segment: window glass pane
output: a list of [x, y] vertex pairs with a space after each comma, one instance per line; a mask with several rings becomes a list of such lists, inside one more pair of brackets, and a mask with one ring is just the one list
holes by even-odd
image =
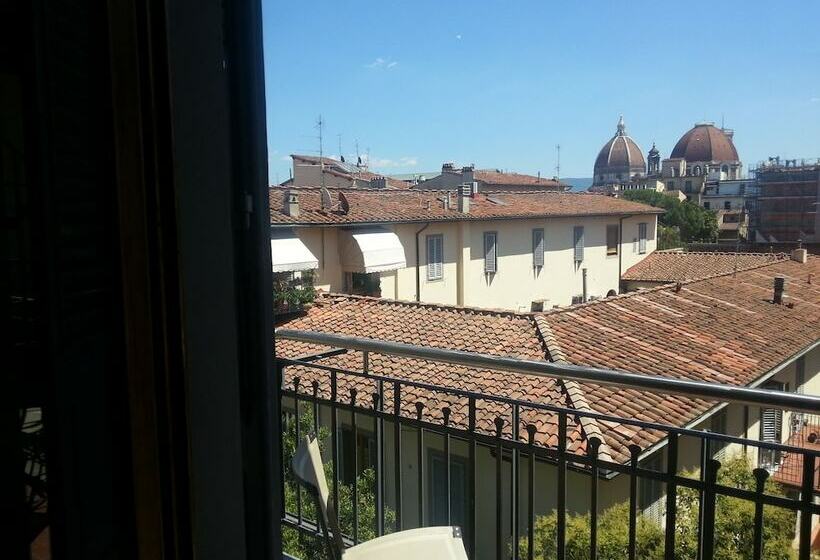
[[639, 253], [645, 253], [646, 251], [647, 223], [639, 223]]
[[618, 242], [619, 232], [618, 225], [607, 225], [607, 255], [616, 255], [618, 252]]

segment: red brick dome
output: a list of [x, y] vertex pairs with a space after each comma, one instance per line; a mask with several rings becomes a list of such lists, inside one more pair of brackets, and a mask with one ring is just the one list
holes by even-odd
[[739, 156], [731, 138], [722, 130], [709, 123], [699, 123], [681, 137], [675, 146], [671, 154], [671, 158], [684, 158], [688, 162], [739, 161]]

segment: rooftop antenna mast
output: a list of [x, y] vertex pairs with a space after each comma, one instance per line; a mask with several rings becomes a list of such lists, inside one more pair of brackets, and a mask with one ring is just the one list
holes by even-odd
[[557, 144], [556, 147], [556, 168], [555, 166], [556, 174], [556, 179], [560, 178], [560, 144]]
[[342, 134], [340, 133], [337, 135], [338, 139], [339, 157], [341, 161], [344, 161], [344, 157], [342, 153]]
[[324, 167], [323, 150], [323, 120], [321, 114], [320, 114], [317, 121], [317, 126], [319, 133], [318, 137], [319, 143], [320, 174], [321, 180], [321, 187], [325, 187]]
[[361, 166], [361, 161], [359, 147], [358, 139], [355, 139], [354, 142], [356, 155], [357, 161], [357, 166]]

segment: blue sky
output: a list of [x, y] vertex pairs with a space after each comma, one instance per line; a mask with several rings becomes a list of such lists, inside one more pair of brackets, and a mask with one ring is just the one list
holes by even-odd
[[438, 170], [443, 160], [553, 176], [556, 144], [561, 144], [561, 177], [589, 177], [598, 149], [614, 133], [618, 115], [624, 113], [628, 132], [646, 152], [654, 140], [666, 158], [679, 137], [697, 121], [709, 120], [735, 130], [735, 143], [746, 165], [775, 154], [787, 157], [820, 157], [820, 2], [696, 1], [678, 3], [631, 1], [627, 2], [473, 1], [278, 2], [263, 0], [270, 180], [287, 179], [291, 153], [318, 153], [316, 117], [324, 116], [325, 153], [336, 156], [341, 133], [343, 154], [352, 156], [356, 139], [363, 155], [369, 148], [372, 168], [386, 174]]

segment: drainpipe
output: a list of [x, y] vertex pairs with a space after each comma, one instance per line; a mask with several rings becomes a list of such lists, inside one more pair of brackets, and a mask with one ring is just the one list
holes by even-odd
[[587, 268], [582, 268], [582, 278], [583, 282], [582, 287], [582, 299], [585, 304], [588, 300], [587, 275]]
[[428, 222], [420, 229], [416, 231], [415, 236], [416, 265], [416, 272], [415, 270], [416, 281], [415, 300], [420, 303], [420, 248], [419, 237], [421, 233], [429, 227], [430, 223]]

